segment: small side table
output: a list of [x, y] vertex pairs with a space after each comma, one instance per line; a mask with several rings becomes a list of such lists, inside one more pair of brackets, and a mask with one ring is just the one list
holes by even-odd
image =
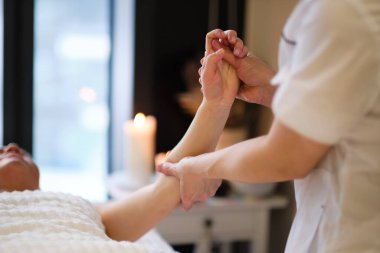
[[[194, 206], [190, 211], [186, 212], [178, 208], [171, 213], [171, 215], [161, 222], [157, 228], [161, 235], [171, 244], [187, 244], [189, 243], [196, 244], [201, 241], [202, 237], [205, 233], [205, 222], [211, 222], [212, 226], [212, 236], [224, 245], [228, 245], [232, 241], [250, 241], [250, 253], [267, 253], [270, 218], [270, 210], [276, 208], [284, 208], [287, 204], [287, 198], [280, 196], [271, 196], [271, 197], [259, 199], [244, 197], [212, 198], [205, 203]], [[225, 246], [224, 252], [229, 252]]]

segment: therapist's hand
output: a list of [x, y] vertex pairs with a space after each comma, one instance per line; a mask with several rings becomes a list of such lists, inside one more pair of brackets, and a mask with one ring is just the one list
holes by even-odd
[[248, 53], [248, 49], [244, 45], [242, 40], [238, 38], [236, 32], [232, 30], [224, 31], [216, 29], [207, 34], [206, 39], [206, 54], [224, 48], [224, 55], [223, 59], [233, 66], [236, 70], [236, 74], [243, 83], [236, 97], [247, 102], [261, 104], [270, 107], [273, 96], [276, 90], [274, 86], [270, 85], [270, 81], [275, 74], [275, 71], [257, 57]]
[[212, 44], [214, 40], [219, 42], [224, 46], [232, 51], [234, 56], [238, 58], [243, 58], [247, 56], [248, 54], [248, 48], [246, 47], [241, 39], [237, 37], [237, 35], [236, 31], [232, 30], [228, 30], [224, 31], [220, 29], [215, 29], [207, 33], [206, 38], [205, 52], [205, 56], [215, 51], [216, 50]]
[[157, 171], [169, 176], [174, 176], [180, 180], [180, 185], [181, 205], [184, 210], [190, 210], [194, 203], [206, 201], [209, 197], [214, 196], [217, 190], [221, 184], [223, 180], [215, 179], [207, 179], [206, 171], [203, 167], [197, 166], [197, 162], [201, 159], [202, 155], [201, 156], [191, 157], [187, 157], [183, 159], [177, 163], [172, 163], [166, 162], [161, 164], [157, 167]]

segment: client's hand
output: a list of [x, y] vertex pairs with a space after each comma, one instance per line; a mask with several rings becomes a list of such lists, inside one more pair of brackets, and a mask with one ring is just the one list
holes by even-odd
[[200, 82], [202, 86], [202, 91], [204, 100], [208, 102], [214, 102], [220, 105], [225, 106], [232, 106], [233, 103], [239, 89], [239, 80], [236, 75], [235, 69], [231, 65], [226, 62], [222, 60], [225, 52], [224, 48], [219, 50], [206, 56], [202, 62], [202, 66], [199, 70], [200, 78]]
[[193, 204], [198, 202], [202, 202], [206, 201], [209, 197], [214, 196], [222, 181], [218, 179], [206, 179], [206, 171], [203, 167], [197, 166], [197, 161], [201, 159], [202, 155], [198, 156], [192, 157], [187, 157], [183, 159], [177, 163], [171, 163], [167, 162], [160, 164], [157, 168], [158, 171], [165, 174], [165, 175], [177, 177], [180, 181], [180, 186], [181, 204], [184, 210], [190, 210]]

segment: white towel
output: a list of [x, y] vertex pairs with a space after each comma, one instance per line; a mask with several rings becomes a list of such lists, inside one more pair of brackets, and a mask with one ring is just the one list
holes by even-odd
[[38, 253], [98, 253], [116, 253], [126, 252], [130, 253], [151, 252], [174, 252], [158, 235], [154, 236], [150, 240], [144, 237], [136, 243], [126, 242], [120, 242], [112, 240], [105, 234], [105, 230], [100, 218], [93, 205], [89, 202], [79, 197], [67, 194], [36, 191], [25, 191], [21, 192], [4, 192], [0, 193], [0, 253], [6, 252], [23, 253]]

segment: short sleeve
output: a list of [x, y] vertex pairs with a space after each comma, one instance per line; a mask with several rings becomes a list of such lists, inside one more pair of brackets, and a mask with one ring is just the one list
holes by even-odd
[[331, 144], [335, 143], [349, 132], [369, 110], [379, 96], [379, 72], [380, 68], [379, 45], [378, 40], [365, 21], [362, 15], [354, 7], [347, 4], [348, 1], [320, 1], [313, 6], [309, 13], [305, 13], [296, 37], [296, 44], [290, 62], [280, 69], [279, 73], [272, 81], [280, 85], [274, 98], [272, 106], [276, 119], [300, 134], [322, 143]]

